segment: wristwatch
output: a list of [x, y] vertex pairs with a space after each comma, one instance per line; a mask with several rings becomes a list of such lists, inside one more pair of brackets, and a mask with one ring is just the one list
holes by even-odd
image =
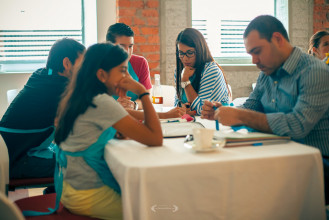
[[185, 88], [185, 87], [191, 84], [190, 80], [183, 82], [181, 82], [181, 86], [184, 90]]

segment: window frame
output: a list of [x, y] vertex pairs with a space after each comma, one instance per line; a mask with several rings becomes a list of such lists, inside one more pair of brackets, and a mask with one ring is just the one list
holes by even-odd
[[[290, 0], [273, 0], [274, 6], [274, 16], [281, 20], [289, 35], [289, 7], [288, 8]], [[223, 57], [213, 56], [214, 60], [219, 63], [223, 66], [253, 66], [251, 56], [237, 57]], [[192, 16], [191, 14], [191, 26], [192, 24]]]
[[[81, 40], [80, 42], [85, 45], [89, 45], [93, 44], [97, 42], [97, 27], [96, 2], [93, 0], [81, 0]], [[36, 69], [45, 67], [47, 58], [44, 60], [9, 60], [2, 62], [0, 60], [0, 74], [24, 73], [33, 73]]]

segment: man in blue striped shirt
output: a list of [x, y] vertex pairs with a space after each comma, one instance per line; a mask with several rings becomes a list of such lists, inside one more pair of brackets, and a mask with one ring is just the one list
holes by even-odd
[[[329, 157], [329, 68], [322, 62], [303, 52], [298, 48], [291, 45], [286, 31], [282, 24], [279, 20], [272, 16], [264, 15], [255, 18], [247, 27], [244, 34], [244, 41], [247, 52], [252, 56], [252, 61], [261, 71], [255, 88], [241, 108], [222, 107], [219, 103], [215, 103], [205, 102], [202, 113], [203, 118], [212, 119], [216, 119], [223, 124], [228, 126], [242, 124], [263, 132], [273, 133], [279, 135], [289, 136], [294, 140], [318, 148], [324, 157]], [[219, 107], [218, 111], [214, 112], [213, 105]]]

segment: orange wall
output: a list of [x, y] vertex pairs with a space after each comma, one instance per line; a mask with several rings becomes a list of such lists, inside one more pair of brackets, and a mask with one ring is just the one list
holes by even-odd
[[159, 10], [159, 0], [117, 0], [117, 22], [121, 22], [126, 24], [130, 26], [133, 30], [135, 34], [134, 40], [135, 40], [134, 50], [134, 54], [144, 56], [148, 61], [152, 79], [154, 76], [154, 74], [160, 74], [160, 43]]
[[329, 0], [314, 0], [313, 22], [313, 31], [314, 33], [320, 30], [325, 29], [329, 30]]

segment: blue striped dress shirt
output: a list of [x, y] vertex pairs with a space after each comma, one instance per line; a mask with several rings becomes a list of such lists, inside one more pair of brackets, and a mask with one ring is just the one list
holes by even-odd
[[[201, 115], [201, 111], [205, 100], [221, 102], [227, 103], [229, 100], [228, 96], [228, 92], [224, 77], [222, 72], [215, 62], [209, 62], [205, 64], [204, 69], [201, 74], [200, 87], [198, 92], [198, 96], [195, 99], [191, 104], [191, 111], [197, 110], [197, 115]], [[183, 88], [182, 101], [187, 103], [187, 99]], [[176, 93], [175, 100], [175, 106], [177, 106], [179, 101]], [[189, 78], [192, 81], [194, 77], [193, 76]], [[176, 70], [175, 72], [175, 83], [176, 81]]]
[[319, 60], [307, 54], [303, 53], [300, 49], [295, 47], [292, 53], [282, 66], [274, 73], [268, 76], [261, 72], [257, 81], [256, 87], [242, 107], [245, 108], [265, 113], [270, 127], [274, 134], [284, 136], [290, 136], [293, 140], [319, 148], [323, 156], [329, 156], [329, 67]]

